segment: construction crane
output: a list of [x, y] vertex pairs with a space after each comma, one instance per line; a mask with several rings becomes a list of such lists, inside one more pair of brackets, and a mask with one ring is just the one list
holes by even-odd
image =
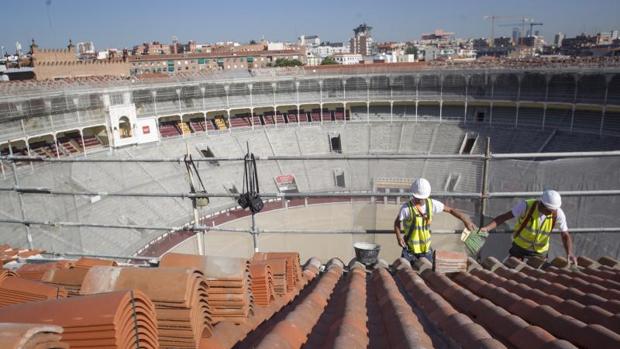
[[531, 19], [527, 17], [517, 16], [499, 16], [492, 15], [482, 17], [486, 20], [490, 20], [491, 24], [490, 37], [489, 42], [489, 46], [492, 47], [494, 46], [495, 26], [495, 20], [517, 19], [521, 20], [521, 32], [523, 33], [525, 29], [525, 23], [527, 22], [531, 22], [532, 20]]
[[[498, 27], [512, 27], [521, 26], [521, 30], [523, 31], [523, 27], [527, 21], [529, 26], [529, 30], [525, 33], [525, 37], [529, 37], [533, 36], [533, 27], [536, 26], [540, 26], [545, 25], [541, 22], [534, 22], [533, 19], [524, 18], [524, 20], [519, 23], [510, 23], [498, 25]], [[524, 32], [521, 32], [520, 35], [523, 36]]]
[[530, 37], [534, 35], [533, 28], [535, 26], [543, 26], [543, 23], [541, 22], [535, 22], [531, 21], [529, 24], [529, 32], [527, 36]]

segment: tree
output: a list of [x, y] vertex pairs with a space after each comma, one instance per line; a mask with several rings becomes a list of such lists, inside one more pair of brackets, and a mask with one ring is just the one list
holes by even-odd
[[322, 60], [321, 65], [327, 65], [338, 64], [334, 58], [330, 56], [327, 57]]
[[254, 40], [251, 40], [249, 43], [250, 45], [254, 45], [258, 43]]
[[416, 46], [410, 45], [411, 46], [407, 46], [405, 50], [405, 54], [410, 54], [417, 55], [418, 53], [418, 48]]
[[303, 64], [302, 62], [296, 59], [277, 58], [273, 66], [276, 67], [287, 67], [302, 66]]

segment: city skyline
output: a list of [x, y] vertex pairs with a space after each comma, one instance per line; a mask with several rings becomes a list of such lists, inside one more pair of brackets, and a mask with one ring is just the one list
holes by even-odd
[[[139, 43], [155, 41], [168, 42], [175, 36], [182, 42], [194, 40], [200, 43], [226, 41], [246, 42], [264, 38], [274, 41], [293, 41], [301, 34], [316, 34], [326, 41], [348, 41], [357, 25], [367, 23], [373, 27], [373, 36], [376, 42], [418, 40], [421, 34], [440, 28], [453, 32], [460, 38], [489, 37], [490, 23], [482, 18], [486, 15], [525, 16], [544, 22], [544, 26], [538, 28], [549, 43], [555, 33], [560, 32], [573, 36], [583, 32], [592, 34], [620, 27], [620, 2], [615, 0], [601, 0], [590, 2], [573, 0], [560, 2], [547, 0], [501, 1], [482, 0], [473, 4], [460, 1], [429, 2], [385, 0], [379, 5], [374, 1], [340, 1], [336, 3], [319, 0], [312, 6], [297, 3], [269, 4], [239, 2], [214, 4], [197, 1], [185, 1], [174, 6], [158, 1], [139, 0], [126, 3], [116, 0], [101, 2], [86, 2], [74, 0], [42, 0], [38, 1], [8, 2], [3, 7], [8, 15], [0, 21], [0, 44], [9, 52], [13, 52], [17, 41], [22, 44], [22, 51], [26, 51], [32, 37], [42, 47], [64, 47], [70, 38], [74, 42], [93, 41], [98, 49], [131, 47]], [[511, 36], [512, 26], [496, 27], [495, 36]], [[503, 20], [496, 24], [511, 24], [519, 20]], [[446, 8], [452, 9], [448, 14]]]

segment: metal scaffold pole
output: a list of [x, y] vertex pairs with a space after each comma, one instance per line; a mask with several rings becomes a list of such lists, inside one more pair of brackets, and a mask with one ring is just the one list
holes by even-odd
[[254, 253], [255, 252], [259, 252], [258, 237], [258, 233], [259, 235], [256, 225], [255, 215], [253, 212], [251, 216], [252, 220], [251, 233], [253, 240]]
[[[199, 255], [205, 255], [205, 247], [204, 243], [205, 239], [205, 230], [195, 229], [197, 227], [200, 225], [200, 217], [198, 207], [198, 197], [191, 198], [192, 204], [193, 222], [195, 231], [196, 231], [198, 252]], [[186, 156], [185, 160], [188, 176], [190, 187], [190, 194], [196, 194], [196, 188], [195, 190], [197, 184], [194, 179], [194, 171], [196, 171], [195, 175], [197, 176], [201, 184], [202, 182], [199, 177], [197, 170], [193, 165], [193, 160], [190, 153], [189, 146], [187, 146]]]
[[483, 164], [483, 171], [481, 192], [480, 203], [480, 208], [479, 225], [480, 227], [484, 226], [484, 218], [486, 213], [488, 201], [488, 172], [490, 164], [491, 157], [490, 146], [490, 137], [486, 137], [486, 141], [485, 158]]
[[[26, 216], [23, 198], [21, 192], [17, 192], [17, 196], [18, 196], [21, 219], [25, 221], [26, 220]], [[33, 241], [31, 233], [29, 224], [24, 224], [24, 228], [26, 233], [26, 237], [29, 249], [33, 249]], [[12, 167], [15, 186], [19, 188], [19, 183], [16, 166], [15, 162], [12, 162]]]

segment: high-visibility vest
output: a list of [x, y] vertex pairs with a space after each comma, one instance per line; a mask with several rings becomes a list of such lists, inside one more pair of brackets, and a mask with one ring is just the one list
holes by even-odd
[[403, 222], [404, 230], [406, 233], [406, 243], [410, 252], [415, 254], [426, 253], [430, 251], [431, 241], [431, 233], [430, 226], [432, 219], [432, 214], [433, 210], [432, 201], [429, 197], [426, 201], [426, 215], [421, 215], [420, 208], [413, 205], [412, 201], [408, 202], [409, 217]]
[[549, 248], [549, 241], [551, 232], [555, 224], [557, 214], [554, 212], [546, 216], [541, 225], [539, 218], [540, 214], [539, 206], [543, 204], [536, 199], [526, 200], [526, 209], [523, 215], [519, 217], [514, 229], [515, 233], [513, 237], [513, 242], [518, 246], [524, 249], [540, 254], [547, 252]]

